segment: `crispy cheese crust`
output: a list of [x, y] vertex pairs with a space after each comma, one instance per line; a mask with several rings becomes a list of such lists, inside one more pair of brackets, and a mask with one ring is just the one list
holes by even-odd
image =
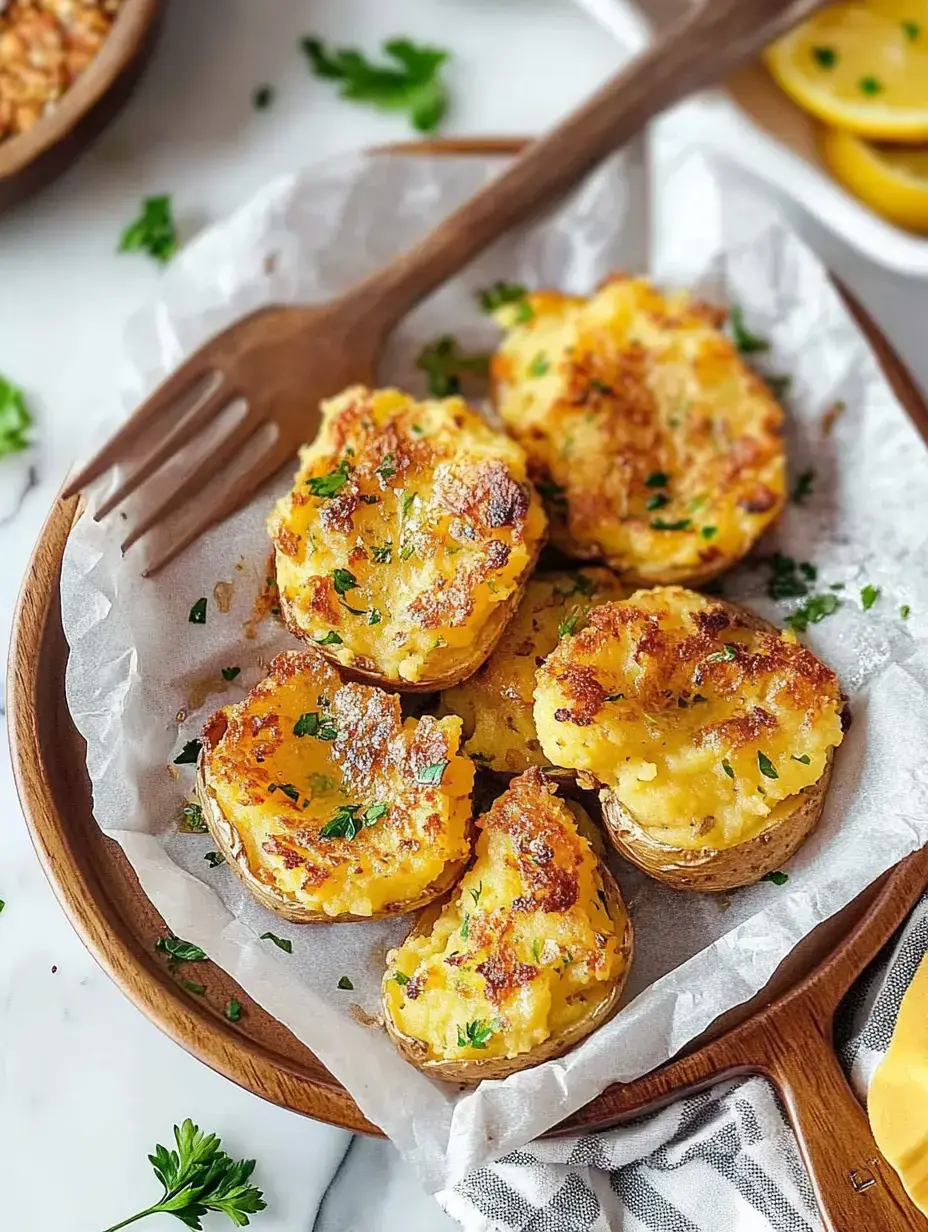
[[527, 585], [520, 606], [489, 658], [473, 676], [442, 694], [442, 713], [458, 714], [464, 721], [465, 751], [484, 768], [503, 774], [521, 773], [532, 765], [550, 769], [552, 763], [545, 757], [535, 731], [533, 712], [536, 669], [562, 637], [571, 636], [586, 627], [589, 610], [600, 603], [624, 598], [629, 591], [609, 569], [590, 567], [580, 570], [536, 574]]
[[724, 851], [748, 842], [789, 817], [802, 802], [802, 794], [827, 777], [833, 751], [843, 740], [843, 700], [836, 675], [788, 632], [779, 632], [732, 606], [675, 586], [637, 592], [624, 602], [606, 604], [591, 612], [589, 629], [561, 643], [537, 674], [535, 721], [543, 749], [554, 763], [584, 772], [603, 784], [650, 840], [674, 851]]
[[528, 452], [533, 474], [546, 497], [553, 539], [569, 556], [604, 559], [628, 580], [646, 584], [705, 581], [739, 560], [782, 510], [786, 488], [782, 411], [765, 382], [746, 365], [720, 328], [726, 315], [682, 291], [662, 294], [645, 279], [614, 276], [587, 300], [548, 291], [528, 295], [526, 302], [501, 308], [496, 315], [508, 332], [491, 365], [496, 404], [503, 421]]
[[315, 442], [304, 449], [293, 489], [279, 502], [270, 519], [282, 613], [294, 634], [321, 645], [327, 656], [364, 677], [397, 687], [439, 688], [458, 681], [476, 668], [489, 652], [519, 596], [545, 536], [546, 518], [539, 498], [528, 479], [523, 448], [489, 426], [459, 398], [419, 403], [395, 390], [372, 391], [357, 386], [324, 405], [322, 426]]
[[[470, 854], [472, 763], [459, 754], [460, 721], [454, 718], [401, 720], [399, 698], [368, 686], [344, 682], [318, 651], [283, 653], [272, 662], [268, 675], [243, 701], [217, 711], [205, 729], [199, 768], [199, 793], [206, 820], [223, 853], [261, 902], [297, 921], [376, 917], [425, 903], [447, 890]], [[329, 837], [322, 831], [340, 817]]]
[[627, 913], [613, 878], [578, 827], [591, 824], [579, 806], [569, 806], [553, 794], [557, 790], [535, 767], [516, 779], [480, 820], [475, 860], [440, 912], [433, 907], [400, 947], [389, 954], [382, 992], [387, 1028], [410, 1060], [438, 1076], [465, 1081], [501, 1076], [563, 1052], [615, 1013], [631, 956], [631, 933]]

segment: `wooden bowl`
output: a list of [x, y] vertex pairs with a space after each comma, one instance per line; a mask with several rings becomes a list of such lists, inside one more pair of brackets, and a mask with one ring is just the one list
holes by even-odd
[[127, 100], [141, 76], [155, 43], [164, 0], [124, 0], [115, 22], [99, 52], [64, 95], [55, 108], [28, 131], [0, 142], [0, 209], [7, 207], [60, 175], [115, 116]]
[[[79, 505], [76, 499], [56, 502], [41, 533], [22, 588], [13, 626], [7, 693], [12, 758], [20, 799], [39, 859], [66, 913], [93, 955], [140, 1010], [185, 1049], [243, 1087], [286, 1108], [353, 1131], [381, 1134], [311, 1051], [253, 1001], [222, 969], [211, 963], [195, 964], [184, 973], [208, 987], [204, 997], [189, 997], [155, 954], [154, 941], [169, 930], [143, 892], [123, 852], [95, 823], [82, 739], [70, 719], [64, 685], [69, 650], [61, 628], [59, 587], [62, 553]], [[879, 1155], [864, 1112], [846, 1080], [833, 1050], [832, 1016], [848, 989], [904, 920], [928, 884], [927, 847], [904, 860], [798, 944], [757, 997], [727, 1013], [673, 1061], [629, 1084], [614, 1084], [550, 1132], [556, 1134], [606, 1129], [731, 1076], [759, 1072], [772, 1080], [783, 1098], [818, 1193], [828, 1232], [925, 1232], [926, 1224], [909, 1201], [897, 1176]], [[877, 326], [852, 301], [851, 305], [899, 398], [928, 444], [928, 405]], [[451, 142], [404, 145], [403, 153], [509, 153], [519, 142]], [[222, 1009], [233, 996], [245, 1007], [239, 1023], [227, 1022]]]

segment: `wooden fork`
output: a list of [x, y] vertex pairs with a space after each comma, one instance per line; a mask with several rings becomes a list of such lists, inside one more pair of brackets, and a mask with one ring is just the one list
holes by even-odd
[[[126, 458], [161, 421], [174, 423], [93, 513], [99, 519], [113, 510], [181, 451], [233, 401], [244, 400], [246, 412], [210, 453], [146, 510], [123, 541], [123, 552], [251, 448], [256, 453], [233, 491], [198, 510], [196, 518], [149, 562], [144, 574], [157, 572], [209, 528], [242, 507], [312, 433], [320, 401], [354, 383], [373, 384], [376, 361], [391, 330], [412, 308], [507, 231], [554, 203], [661, 111], [695, 91], [716, 82], [760, 51], [766, 44], [824, 5], [825, 0], [706, 0], [667, 27], [656, 42], [547, 135], [536, 141], [493, 182], [447, 217], [415, 247], [328, 304], [308, 306], [269, 306], [244, 318], [202, 346], [154, 392], [98, 454], [67, 484], [63, 496], [71, 496]], [[204, 385], [193, 405], [176, 419], [178, 403]]]

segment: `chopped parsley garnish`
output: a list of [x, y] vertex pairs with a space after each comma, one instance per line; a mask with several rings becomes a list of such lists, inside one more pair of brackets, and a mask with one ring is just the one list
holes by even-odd
[[724, 757], [721, 763], [724, 773], [731, 779], [735, 779], [735, 773], [728, 759]]
[[203, 995], [207, 992], [205, 985], [186, 979], [181, 979], [179, 982], [185, 989], [195, 995]]
[[171, 198], [168, 194], [143, 199], [140, 215], [122, 231], [118, 252], [145, 252], [161, 265], [167, 263], [175, 253], [178, 245], [176, 228], [173, 218]]
[[384, 457], [379, 466], [376, 468], [375, 473], [385, 481], [396, 474], [396, 468], [393, 464], [393, 455], [388, 453]]
[[668, 495], [659, 491], [647, 499], [645, 506], [646, 511], [650, 512], [655, 511], [665, 506], [670, 503], [670, 499]]
[[431, 764], [417, 771], [416, 776], [416, 780], [419, 784], [426, 785], [441, 784], [444, 774], [449, 762], [446, 760]]
[[360, 498], [361, 502], [370, 505], [377, 505], [380, 501], [380, 497], [375, 494], [365, 494], [361, 493]]
[[529, 365], [527, 372], [530, 377], [537, 378], [544, 376], [549, 370], [550, 364], [544, 352], [540, 352], [532, 361]]
[[381, 546], [376, 546], [371, 549], [371, 556], [375, 563], [389, 563], [392, 555], [392, 541], [389, 541]]
[[606, 395], [612, 395], [614, 391], [613, 387], [598, 379], [594, 378], [589, 381], [589, 390]]
[[460, 937], [465, 940], [469, 938], [470, 912], [464, 912], [463, 919], [460, 931]]
[[232, 681], [240, 674], [241, 668], [237, 666], [223, 668], [221, 671], [223, 678], [227, 681]]
[[197, 762], [202, 746], [200, 739], [194, 739], [187, 742], [179, 754], [174, 760], [174, 765], [193, 764]]
[[458, 1046], [463, 1048], [469, 1046], [475, 1049], [485, 1049], [488, 1041], [497, 1029], [497, 1023], [483, 1020], [474, 1020], [467, 1023], [463, 1029], [458, 1024], [457, 1031]]
[[242, 1014], [242, 1004], [236, 999], [232, 999], [227, 1002], [224, 1013], [226, 1018], [232, 1022], [238, 1022]]
[[409, 491], [404, 493], [401, 502], [401, 518], [405, 519], [409, 512], [416, 498], [416, 492]]
[[802, 754], [800, 755], [791, 755], [791, 759], [799, 763], [806, 765], [811, 765], [811, 757], [807, 754]]
[[709, 662], [729, 662], [737, 659], [738, 647], [736, 643], [725, 643], [720, 650], [708, 655], [706, 661]]
[[358, 587], [358, 583], [356, 577], [348, 570], [340, 568], [336, 568], [332, 573], [332, 578], [334, 587], [337, 594], [343, 596], [349, 591]]
[[273, 783], [268, 785], [268, 791], [272, 793], [279, 790], [292, 801], [295, 803], [299, 800], [299, 791], [293, 784], [289, 783], [279, 784]]
[[405, 986], [410, 982], [410, 977], [401, 971], [396, 971], [390, 978], [395, 982], [401, 986]]
[[880, 596], [881, 592], [881, 588], [868, 584], [860, 590], [860, 599], [863, 610], [870, 610]]
[[572, 610], [558, 625], [558, 634], [559, 638], [563, 638], [567, 636], [571, 636], [575, 634], [579, 623], [583, 617], [584, 613], [580, 606], [575, 606]]
[[204, 859], [211, 868], [215, 868], [225, 863], [225, 857], [220, 853], [216, 851], [210, 851], [204, 854]]
[[203, 818], [201, 806], [197, 803], [189, 802], [183, 807], [182, 811], [186, 826], [189, 831], [196, 833], [208, 833], [208, 828]]
[[690, 529], [692, 524], [690, 518], [681, 519], [676, 521], [668, 522], [661, 518], [655, 518], [650, 521], [650, 528], [662, 531], [682, 531]]
[[486, 354], [467, 354], [460, 351], [454, 335], [446, 334], [425, 346], [420, 352], [416, 360], [416, 366], [425, 373], [429, 392], [436, 397], [447, 397], [460, 393], [461, 380], [465, 373], [485, 378], [489, 371], [490, 356]]
[[798, 477], [792, 493], [792, 501], [797, 504], [802, 504], [806, 498], [812, 494], [813, 484], [815, 477], [815, 472], [812, 468], [801, 473]]
[[333, 719], [325, 714], [321, 715], [317, 712], [308, 712], [301, 715], [294, 724], [293, 733], [296, 737], [311, 736], [324, 741], [332, 741], [338, 738], [338, 732]]
[[620, 692], [619, 693], [609, 694], [604, 696], [603, 700], [606, 702], [611, 702], [625, 699], [625, 694]]
[[859, 80], [859, 87], [862, 93], [869, 96], [873, 96], [881, 92], [884, 88], [882, 82], [877, 78], [873, 76], [865, 76]]
[[174, 936], [170, 936], [156, 939], [154, 950], [167, 954], [169, 965], [174, 967], [182, 963], [203, 961], [207, 959], [206, 953], [198, 946]]
[[766, 374], [764, 379], [771, 392], [778, 401], [782, 401], [789, 391], [792, 385], [792, 377], [786, 374]]
[[482, 880], [481, 880], [476, 889], [472, 889], [469, 891], [475, 906], [478, 904], [483, 889]]
[[203, 597], [196, 601], [190, 609], [188, 619], [189, 623], [205, 625], [207, 613], [207, 599]]
[[908, 619], [912, 608], [908, 604], [904, 604], [900, 606], [899, 612], [900, 618], [904, 620]]
[[789, 880], [788, 875], [780, 871], [774, 871], [764, 875], [761, 880], [773, 883], [774, 885], [781, 886]]
[[766, 590], [770, 599], [779, 600], [809, 595], [809, 583], [817, 579], [817, 568], [808, 562], [801, 562], [778, 552], [767, 558], [765, 563], [770, 567], [771, 573]]
[[335, 469], [324, 475], [312, 477], [306, 480], [311, 496], [328, 499], [338, 494], [348, 481], [351, 469], [347, 460], [343, 459], [338, 464]]
[[817, 46], [812, 48], [812, 54], [817, 64], [821, 67], [826, 69], [830, 69], [834, 67], [837, 61], [837, 53], [834, 48], [826, 46]]
[[23, 451], [28, 448], [29, 443], [25, 433], [32, 423], [32, 417], [27, 408], [23, 391], [0, 376], [0, 457]]
[[333, 630], [331, 630], [325, 634], [318, 636], [313, 639], [316, 644], [321, 646], [332, 645], [338, 645], [343, 644], [343, 640], [339, 634]]
[[382, 43], [382, 53], [389, 58], [387, 62], [374, 63], [360, 50], [345, 48], [329, 50], [320, 39], [308, 37], [301, 40], [301, 47], [309, 62], [310, 69], [316, 77], [339, 83], [339, 96], [348, 101], [370, 105], [381, 110], [405, 112], [416, 130], [427, 134], [438, 129], [447, 109], [448, 94], [441, 77], [441, 68], [450, 57], [447, 51], [415, 43], [407, 39], [392, 39]]
[[274, 97], [274, 90], [270, 85], [265, 84], [258, 87], [253, 91], [252, 100], [253, 106], [255, 110], [265, 110], [272, 104]]
[[541, 961], [541, 955], [543, 946], [540, 938], [533, 938], [531, 945], [531, 952], [536, 964], [540, 965]]
[[491, 313], [505, 305], [524, 301], [527, 292], [525, 287], [520, 284], [497, 281], [489, 287], [482, 289], [477, 294], [478, 301], [482, 312]]
[[667, 487], [669, 483], [668, 475], [663, 472], [657, 471], [648, 475], [644, 482], [646, 487], [651, 488], [660, 488]]
[[706, 525], [701, 528], [700, 535], [706, 540], [710, 540], [716, 536], [718, 527], [711, 525]]
[[784, 624], [797, 632], [804, 632], [810, 623], [818, 623], [826, 617], [834, 613], [840, 605], [840, 601], [835, 594], [830, 593], [811, 597], [801, 608], [784, 619]]
[[337, 984], [337, 988], [341, 990], [354, 990], [354, 984], [348, 976], [344, 975], [339, 978]]
[[260, 939], [265, 940], [270, 940], [280, 949], [289, 954], [292, 954], [293, 946], [292, 940], [279, 937], [271, 932], [266, 932], [260, 935]]
[[761, 773], [768, 779], [778, 779], [779, 775], [768, 756], [761, 751], [758, 751], [757, 756], [758, 766]]
[[919, 38], [921, 31], [921, 26], [917, 23], [913, 21], [902, 21], [901, 27], [906, 37], [911, 41], [915, 41]]
[[744, 323], [743, 311], [740, 305], [733, 304], [730, 311], [730, 319], [733, 340], [738, 351], [742, 354], [755, 354], [769, 350], [769, 342], [750, 331]]
[[371, 608], [368, 613], [368, 618], [367, 622], [369, 626], [372, 626], [381, 623], [382, 615], [379, 609], [375, 608]]
[[381, 803], [370, 806], [361, 813], [361, 804], [340, 805], [333, 816], [320, 830], [320, 836], [327, 838], [343, 838], [349, 841], [354, 839], [361, 830], [373, 826], [388, 810], [388, 805]]

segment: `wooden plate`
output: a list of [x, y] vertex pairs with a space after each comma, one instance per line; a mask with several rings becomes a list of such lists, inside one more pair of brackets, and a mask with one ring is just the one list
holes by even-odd
[[125, 0], [113, 26], [99, 52], [56, 106], [30, 130], [0, 142], [0, 208], [6, 207], [47, 183], [63, 172], [115, 116], [127, 100], [142, 74], [155, 43], [164, 0]]
[[[100, 964], [144, 1013], [185, 1049], [240, 1085], [284, 1107], [348, 1129], [379, 1135], [346, 1091], [304, 1045], [265, 1012], [219, 968], [204, 962], [202, 973], [188, 972], [210, 990], [202, 999], [186, 994], [155, 955], [154, 942], [169, 930], [143, 893], [123, 852], [95, 824], [82, 740], [71, 721], [63, 690], [68, 652], [60, 621], [59, 586], [62, 552], [78, 507], [76, 500], [56, 502], [42, 531], [22, 589], [13, 630], [8, 687], [11, 749], [19, 795], [39, 858], [71, 922]], [[928, 1227], [908, 1201], [895, 1174], [879, 1157], [862, 1109], [848, 1086], [832, 1048], [832, 1015], [847, 989], [899, 926], [928, 883], [928, 848], [909, 857], [801, 943], [758, 997], [729, 1013], [679, 1058], [631, 1084], [615, 1084], [552, 1131], [560, 1134], [608, 1127], [733, 1074], [759, 1072], [773, 1079], [787, 1105], [832, 1229], [841, 1232], [910, 1232]], [[850, 303], [899, 398], [928, 443], [928, 409], [904, 367], [874, 323]], [[512, 153], [521, 143], [510, 141], [421, 143], [395, 148], [407, 153]], [[222, 1010], [232, 996], [246, 1007], [238, 1024], [228, 1023]]]

